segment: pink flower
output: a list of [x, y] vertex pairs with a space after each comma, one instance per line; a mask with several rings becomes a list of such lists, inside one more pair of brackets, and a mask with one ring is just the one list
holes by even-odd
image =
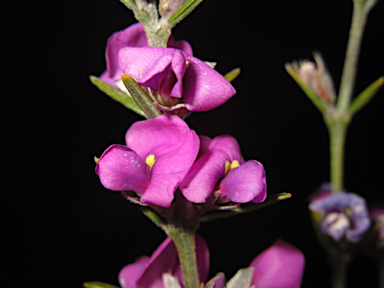
[[133, 47], [126, 47], [119, 50], [119, 65], [123, 72], [135, 79], [140, 86], [151, 88], [149, 92], [158, 108], [166, 112], [170, 112], [174, 113], [181, 109], [186, 109], [189, 111], [208, 111], [221, 105], [231, 98], [236, 92], [230, 83], [220, 74], [204, 62], [179, 49], [158, 47], [141, 48]]
[[[120, 272], [118, 278], [122, 288], [165, 288], [163, 281], [163, 274], [166, 273], [170, 274], [176, 277], [181, 285], [183, 285], [183, 277], [176, 248], [171, 238], [167, 238], [156, 250], [151, 257], [142, 256], [135, 263], [125, 266]], [[196, 258], [200, 282], [204, 283], [207, 279], [209, 267], [209, 252], [206, 244], [203, 238], [196, 236]]]
[[[253, 271], [249, 280], [250, 286], [245, 288], [255, 287], [260, 288], [296, 288], [300, 287], [305, 263], [304, 255], [295, 247], [281, 240], [277, 240], [274, 245], [264, 251], [253, 260], [250, 265]], [[175, 246], [170, 238], [167, 238], [157, 249], [151, 257], [141, 257], [135, 263], [125, 266], [120, 272], [118, 278], [122, 288], [165, 288], [163, 278], [165, 273], [169, 274], [175, 277], [183, 287], [184, 282]], [[205, 241], [200, 237], [196, 235], [196, 257], [200, 283], [205, 283], [207, 279], [209, 267], [209, 253]], [[210, 284], [214, 283], [214, 288], [222, 288], [226, 287], [225, 277], [223, 273], [219, 273], [209, 281]]]
[[239, 203], [253, 202], [258, 203], [264, 201], [266, 197], [266, 186], [265, 171], [262, 164], [258, 161], [252, 160], [245, 162], [241, 154], [239, 145], [234, 137], [227, 135], [215, 137], [213, 140], [205, 136], [200, 136], [200, 149], [197, 161], [193, 165], [191, 169], [181, 183], [180, 188], [185, 198], [194, 203], [204, 203], [209, 196], [215, 191], [220, 191], [220, 197], [221, 201], [231, 201]]
[[[112, 85], [122, 87], [125, 91], [125, 88], [122, 83], [119, 83], [124, 72], [120, 69], [118, 58], [119, 50], [125, 47], [149, 47], [147, 39], [143, 25], [141, 23], [137, 23], [130, 26], [124, 30], [114, 33], [108, 40], [105, 55], [106, 58], [107, 70], [99, 77], [104, 81]], [[193, 55], [192, 49], [188, 42], [184, 41], [174, 41], [172, 34], [168, 42], [168, 47], [176, 48], [181, 50], [188, 54]]]
[[195, 132], [189, 128], [187, 124], [177, 116], [167, 115], [162, 115], [155, 118], [137, 122], [130, 127], [126, 134], [126, 142], [127, 146], [121, 145], [113, 145], [106, 149], [98, 161], [96, 168], [96, 174], [99, 175], [101, 183], [108, 189], [116, 191], [128, 190], [133, 191], [141, 196], [141, 203], [146, 204], [153, 204], [164, 207], [169, 207], [174, 197], [174, 193], [196, 159], [199, 147], [199, 139]]
[[295, 247], [279, 239], [269, 248], [265, 250], [260, 254], [251, 262], [250, 267], [254, 267], [254, 272], [252, 281], [252, 285], [258, 288], [300, 288], [305, 262], [304, 254]]

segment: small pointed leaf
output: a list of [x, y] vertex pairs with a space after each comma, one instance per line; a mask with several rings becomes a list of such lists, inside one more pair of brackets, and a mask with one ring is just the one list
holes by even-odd
[[127, 89], [132, 97], [134, 98], [137, 103], [147, 116], [147, 118], [154, 118], [162, 114], [161, 113], [161, 112], [154, 107], [152, 103], [153, 102], [149, 95], [144, 91], [142, 87], [138, 85], [134, 79], [129, 76], [125, 74], [122, 76], [122, 80]]
[[287, 72], [300, 87], [308, 97], [319, 110], [323, 113], [325, 112], [326, 108], [326, 106], [321, 98], [313, 91], [308, 87], [306, 86], [292, 66], [293, 65], [286, 63], [285, 68]]
[[[288, 199], [292, 197], [292, 194], [283, 192], [285, 193], [283, 193], [275, 194], [267, 197], [267, 198], [264, 202], [260, 203], [254, 203], [250, 202], [250, 203], [241, 204], [239, 208], [237, 208], [229, 210], [217, 210], [214, 212], [208, 213], [202, 216], [201, 219], [202, 222], [211, 221], [211, 220], [227, 218], [230, 217], [244, 213], [251, 212], [265, 207], [276, 203], [280, 201]], [[234, 207], [236, 207], [235, 204]]]
[[131, 9], [136, 6], [136, 4], [134, 0], [120, 0], [120, 2], [121, 2], [127, 7], [130, 9]]
[[168, 23], [172, 25], [176, 25], [178, 23], [191, 13], [203, 0], [188, 0], [168, 19]]
[[224, 75], [225, 79], [229, 81], [230, 82], [231, 82], [239, 75], [241, 71], [240, 68], [236, 68], [232, 70]]
[[97, 281], [93, 281], [91, 282], [87, 282], [83, 283], [83, 287], [88, 288], [119, 288], [119, 287], [106, 283], [101, 282]]
[[120, 103], [129, 109], [140, 115], [144, 117], [146, 117], [145, 113], [144, 113], [132, 97], [131, 97], [126, 93], [101, 80], [101, 79], [95, 76], [90, 76], [90, 78], [91, 82], [103, 92], [105, 93], [113, 99]]
[[354, 114], [366, 105], [372, 98], [375, 94], [381, 87], [384, 83], [384, 76], [382, 76], [370, 85], [355, 98], [350, 105], [348, 110], [350, 114]]
[[227, 284], [227, 288], [249, 288], [251, 284], [253, 276], [254, 271], [254, 267], [246, 267], [248, 268], [243, 268], [239, 270], [238, 271], [233, 278], [230, 279]]

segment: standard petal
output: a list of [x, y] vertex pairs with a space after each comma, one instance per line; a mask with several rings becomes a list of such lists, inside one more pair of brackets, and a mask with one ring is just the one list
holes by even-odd
[[[148, 47], [142, 48], [130, 47], [126, 47], [119, 50], [119, 56], [118, 54], [120, 68], [128, 75], [135, 79], [141, 79], [153, 65], [158, 59], [166, 55], [173, 55], [177, 49], [170, 48], [158, 47]], [[187, 54], [184, 55], [187, 56]]]
[[142, 256], [132, 264], [126, 266], [120, 271], [118, 276], [118, 280], [122, 288], [137, 288], [136, 283], [136, 281], [138, 277], [142, 272], [147, 265], [147, 262], [148, 264], [150, 258], [146, 256]]
[[155, 156], [155, 162], [151, 170], [151, 181], [147, 189], [141, 198], [141, 203], [160, 205], [158, 206], [169, 207], [174, 197], [174, 193], [185, 176], [188, 172], [195, 160], [199, 149], [199, 139], [195, 132], [189, 128], [187, 124], [177, 116], [169, 115], [162, 115], [155, 118], [137, 122], [131, 126], [126, 135], [127, 146], [138, 153], [145, 160], [150, 154]]
[[265, 200], [266, 196], [266, 184], [265, 171], [263, 166], [260, 162], [253, 160], [246, 162], [240, 166], [232, 169], [229, 172], [219, 184], [220, 198], [228, 199], [234, 202], [241, 203], [252, 202], [259, 203]]
[[164, 77], [171, 72], [172, 59], [173, 59], [172, 55], [164, 55], [158, 59], [154, 62], [152, 67], [148, 69], [147, 70], [137, 83], [141, 86], [148, 87], [157, 90], [159, 90], [163, 81]]
[[114, 80], [119, 80], [123, 72], [119, 67], [118, 54], [120, 49], [124, 47], [148, 47], [148, 44], [144, 29], [141, 23], [137, 23], [130, 26], [124, 30], [115, 33], [108, 39], [106, 51], [105, 53], [107, 65], [108, 77]]
[[227, 160], [231, 162], [235, 160], [239, 161], [239, 164], [243, 164], [244, 160], [241, 154], [240, 146], [235, 138], [229, 135], [222, 135], [215, 137], [212, 141], [210, 145], [210, 150], [219, 150], [223, 151], [228, 155], [228, 159]]
[[207, 111], [215, 108], [223, 104], [231, 98], [236, 92], [232, 85], [220, 74], [202, 61], [194, 57], [190, 56], [185, 58], [189, 63], [189, 64], [184, 77], [184, 88], [185, 106], [190, 111]]
[[190, 45], [187, 41], [181, 40], [175, 41], [173, 35], [171, 35], [168, 41], [167, 46], [167, 47], [179, 49], [192, 56], [193, 55], [193, 51], [191, 46]]
[[99, 160], [96, 167], [96, 174], [99, 175], [101, 183], [108, 189], [116, 191], [127, 190], [134, 191], [139, 194], [143, 194], [149, 184], [150, 178], [150, 174], [149, 167], [137, 153], [125, 146], [119, 145], [113, 145], [108, 147]]
[[255, 269], [252, 282], [252, 285], [258, 288], [300, 288], [305, 262], [304, 255], [297, 248], [281, 240], [277, 240], [274, 245], [264, 251], [253, 260], [250, 266]]

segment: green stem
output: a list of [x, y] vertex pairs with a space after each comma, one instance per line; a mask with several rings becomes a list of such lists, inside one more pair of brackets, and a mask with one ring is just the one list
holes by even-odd
[[342, 253], [334, 251], [328, 254], [330, 255], [329, 261], [331, 266], [332, 271], [331, 269], [332, 288], [345, 288], [346, 286], [346, 279], [348, 267], [351, 257], [349, 254]]
[[328, 123], [328, 127], [330, 142], [330, 168], [331, 188], [333, 193], [339, 192], [343, 190], [344, 162], [344, 157], [345, 145], [346, 133], [349, 122], [339, 119]]
[[356, 76], [358, 58], [360, 50], [361, 42], [367, 17], [371, 7], [365, 1], [357, 0], [353, 0], [354, 6], [351, 26], [349, 34], [349, 38], [346, 53], [342, 75], [339, 93], [337, 110], [339, 114], [343, 114], [347, 112], [351, 99], [354, 84]]
[[176, 228], [169, 230], [168, 235], [174, 242], [178, 252], [180, 263], [182, 270], [185, 288], [199, 288], [199, 277], [197, 267], [195, 245], [195, 231], [191, 230], [181, 229]]

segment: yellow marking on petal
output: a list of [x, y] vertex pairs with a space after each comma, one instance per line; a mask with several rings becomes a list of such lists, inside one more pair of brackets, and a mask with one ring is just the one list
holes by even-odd
[[204, 288], [204, 283], [201, 283], [200, 286], [200, 288]]
[[231, 165], [229, 161], [226, 161], [225, 164], [225, 175], [228, 173], [231, 168]]
[[190, 64], [190, 62], [188, 61], [186, 61], [186, 65], [187, 69]]
[[231, 165], [231, 169], [235, 168], [240, 166], [239, 162], [237, 160], [233, 160], [235, 161], [232, 161]]
[[229, 161], [226, 161], [225, 164], [225, 175], [229, 173], [228, 172], [232, 169], [240, 166], [239, 162], [237, 160], [233, 160], [231, 164]]
[[97, 164], [100, 159], [101, 158], [97, 158], [95, 155], [94, 158], [94, 162]]
[[145, 160], [146, 164], [150, 167], [151, 170], [156, 161], [155, 156], [154, 154], [151, 154], [146, 157], [146, 162]]

